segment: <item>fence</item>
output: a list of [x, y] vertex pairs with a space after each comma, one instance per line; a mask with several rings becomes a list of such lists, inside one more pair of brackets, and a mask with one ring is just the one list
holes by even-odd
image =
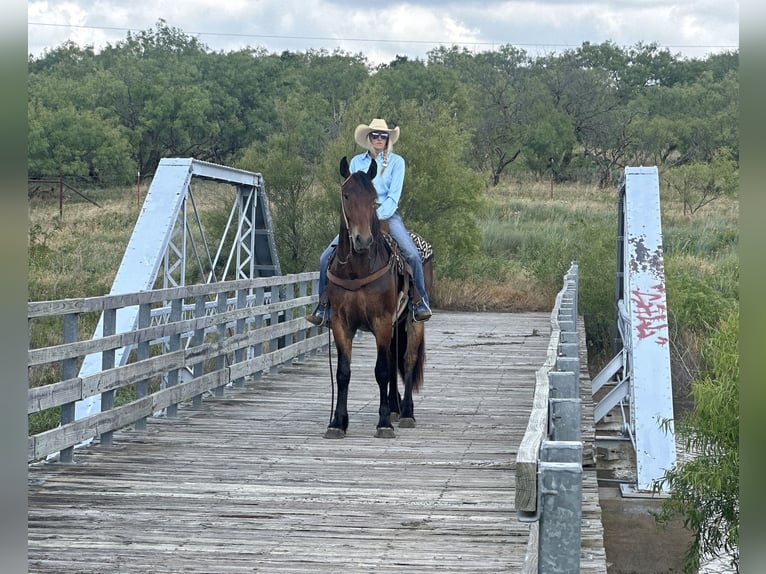
[[516, 506], [519, 519], [530, 523], [530, 539], [523, 571], [529, 573], [578, 573], [580, 569], [582, 477], [581, 406], [579, 386], [579, 349], [577, 323], [578, 313], [578, 265], [573, 262], [564, 278], [562, 290], [558, 293], [551, 317], [551, 334], [546, 361], [536, 374], [536, 384], [533, 406], [526, 431], [517, 454], [516, 471]]
[[[114, 430], [130, 425], [139, 430], [146, 429], [146, 417], [162, 412], [169, 416], [175, 415], [180, 404], [191, 399], [192, 406], [200, 406], [206, 392], [220, 398], [226, 385], [242, 386], [247, 377], [256, 377], [274, 367], [291, 361], [328, 344], [322, 330], [308, 324], [304, 318], [310, 305], [317, 301], [318, 272], [204, 284], [117, 295], [28, 303], [28, 330], [31, 342], [33, 332], [43, 331], [55, 344], [28, 350], [29, 379], [33, 382], [28, 397], [28, 415], [60, 408], [59, 426], [28, 436], [28, 461], [41, 460], [58, 452], [60, 462], [72, 462], [75, 445], [98, 437], [102, 445], [111, 445]], [[80, 334], [83, 316], [104, 313], [103, 337], [85, 340]], [[115, 332], [117, 314], [131, 307], [138, 307], [138, 327], [130, 332]], [[75, 420], [75, 402], [97, 395], [101, 398], [101, 412]], [[77, 376], [84, 356], [101, 352], [102, 370], [89, 375]], [[115, 351], [122, 348], [129, 357], [124, 365], [115, 365]]]

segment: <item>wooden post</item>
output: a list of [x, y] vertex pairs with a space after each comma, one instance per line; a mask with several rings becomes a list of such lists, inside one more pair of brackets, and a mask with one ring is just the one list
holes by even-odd
[[[143, 303], [139, 306], [138, 319], [138, 329], [145, 329], [151, 326], [151, 307], [149, 303]], [[150, 355], [150, 340], [144, 339], [137, 344], [137, 362], [149, 359]], [[136, 399], [139, 399], [148, 396], [149, 382], [148, 378], [135, 382]], [[143, 416], [135, 422], [135, 429], [139, 431], [147, 431], [147, 417]]]
[[[104, 309], [103, 316], [103, 333], [105, 337], [116, 334], [116, 314], [117, 312], [115, 308]], [[115, 391], [111, 389], [101, 393], [100, 410], [103, 412], [110, 410], [114, 407], [114, 401]], [[102, 372], [114, 368], [115, 364], [115, 349], [102, 350]], [[113, 442], [113, 431], [109, 430], [100, 434], [100, 444], [103, 446], [112, 446]]]
[[[78, 341], [78, 333], [79, 315], [76, 313], [69, 313], [64, 316], [63, 333], [64, 343], [73, 343]], [[75, 402], [70, 402], [61, 406], [60, 413], [60, 424], [63, 426], [72, 422], [75, 420]], [[76, 377], [76, 372], [77, 358], [67, 358], [62, 361], [62, 380], [68, 380]], [[72, 463], [74, 446], [63, 449], [59, 452], [59, 462], [64, 463]]]
[[[197, 295], [195, 298], [195, 318], [198, 320], [206, 316], [206, 300], [204, 295]], [[203, 345], [205, 336], [204, 330], [204, 324], [201, 324], [195, 331], [193, 337], [193, 345], [198, 346]], [[204, 372], [204, 361], [197, 361], [193, 367], [193, 374], [194, 378], [200, 378]], [[192, 397], [192, 405], [197, 408], [201, 407], [203, 397], [201, 393]]]
[[[183, 300], [180, 296], [176, 296], [171, 302], [171, 308], [169, 320], [169, 324], [181, 322], [182, 318], [182, 314]], [[168, 349], [170, 353], [181, 349], [181, 333], [175, 333], [169, 336]], [[178, 384], [180, 380], [180, 369], [174, 368], [167, 373], [166, 386], [168, 388]], [[178, 403], [169, 404], [166, 410], [167, 416], [172, 417], [177, 415], [178, 411]]]
[[59, 174], [59, 212], [60, 218], [63, 222], [63, 175]]

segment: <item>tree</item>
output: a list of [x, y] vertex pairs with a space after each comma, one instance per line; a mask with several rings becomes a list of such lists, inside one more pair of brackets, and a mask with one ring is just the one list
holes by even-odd
[[399, 105], [398, 117], [407, 130], [397, 147], [407, 162], [404, 191], [399, 211], [408, 228], [417, 232], [433, 244], [435, 253], [435, 267], [444, 273], [452, 273], [459, 270], [466, 260], [478, 254], [480, 243], [478, 219], [482, 206], [482, 196], [485, 186], [479, 173], [466, 166], [463, 157], [463, 149], [468, 143], [470, 134], [462, 132], [447, 106], [422, 106], [411, 100]]
[[734, 195], [738, 188], [738, 176], [735, 163], [732, 159], [730, 150], [723, 147], [709, 163], [695, 162], [676, 167], [668, 171], [665, 180], [668, 188], [677, 193], [684, 205], [684, 214], [688, 213], [692, 215], [705, 206], [721, 197]]
[[122, 125], [129, 130], [134, 158], [141, 174], [153, 174], [163, 156], [193, 157], [205, 160], [211, 160], [211, 145], [220, 126], [213, 118], [214, 109], [208, 92], [202, 84], [199, 64], [205, 53], [205, 47], [195, 39], [185, 35], [179, 30], [168, 27], [161, 19], [154, 30], [143, 31], [135, 35], [129, 34], [126, 40], [104, 50], [100, 56], [101, 64], [115, 80], [99, 91], [101, 104], [115, 111]]
[[674, 517], [682, 516], [684, 525], [693, 535], [693, 540], [686, 554], [685, 572], [690, 574], [698, 571], [701, 558], [707, 556], [729, 556], [734, 567], [738, 570], [739, 558], [739, 374], [738, 347], [739, 312], [736, 308], [721, 323], [706, 344], [703, 354], [707, 370], [694, 382], [693, 391], [695, 403], [693, 410], [676, 425], [676, 432], [686, 452], [691, 453], [691, 460], [679, 463], [666, 473], [656, 486], [670, 491], [670, 497], [663, 501], [662, 510], [654, 515], [660, 525], [668, 524]]
[[64, 175], [80, 177], [100, 184], [123, 184], [135, 177], [136, 166], [131, 157], [128, 132], [121, 126], [109, 108], [97, 105], [93, 95], [97, 88], [108, 83], [108, 73], [91, 70], [90, 74], [69, 79], [43, 73], [34, 73], [29, 75], [28, 128], [28, 169], [30, 176], [39, 177]]
[[315, 138], [320, 134], [321, 116], [316, 113], [317, 106], [322, 106], [323, 98], [311, 92], [295, 93], [276, 105], [280, 121], [280, 129], [269, 135], [265, 143], [255, 142], [246, 149], [238, 164], [241, 168], [262, 173], [270, 205], [276, 243], [283, 272], [296, 273], [315, 268], [317, 257], [315, 239], [324, 220], [315, 216], [314, 204], [316, 199], [313, 189], [315, 147]]

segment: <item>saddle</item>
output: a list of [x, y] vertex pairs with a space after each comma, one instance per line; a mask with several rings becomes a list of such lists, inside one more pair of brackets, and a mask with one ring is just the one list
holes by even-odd
[[[398, 295], [397, 310], [394, 317], [394, 323], [407, 311], [408, 303], [409, 299], [415, 300], [416, 291], [414, 286], [412, 269], [403, 256], [396, 241], [388, 233], [383, 232], [390, 254], [391, 253], [397, 273], [405, 279], [401, 290]], [[433, 249], [432, 245], [419, 235], [413, 232], [408, 230], [410, 236], [418, 250], [421, 261], [423, 264], [433, 257]]]
[[[405, 312], [410, 298], [414, 299], [415, 292], [412, 269], [404, 258], [398, 245], [394, 238], [385, 232], [381, 232], [385, 240], [391, 259], [388, 265], [382, 268], [374, 274], [366, 278], [351, 280], [339, 279], [332, 274], [329, 269], [336, 254], [336, 249], [332, 252], [328, 261], [328, 279], [338, 285], [350, 290], [355, 290], [380, 275], [387, 272], [389, 268], [394, 267], [396, 272], [404, 279], [402, 289], [398, 295], [397, 311], [395, 314], [394, 321], [398, 320]], [[422, 262], [425, 263], [434, 256], [433, 245], [414, 232], [407, 230], [418, 251]]]

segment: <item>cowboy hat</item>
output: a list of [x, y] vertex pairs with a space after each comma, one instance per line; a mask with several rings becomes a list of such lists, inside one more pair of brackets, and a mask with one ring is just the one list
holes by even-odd
[[400, 129], [398, 126], [393, 129], [389, 129], [385, 119], [374, 118], [369, 125], [361, 124], [356, 127], [354, 135], [354, 138], [357, 144], [365, 148], [369, 148], [370, 144], [368, 139], [370, 132], [385, 132], [389, 134], [389, 138], [388, 145], [391, 146], [398, 140]]

